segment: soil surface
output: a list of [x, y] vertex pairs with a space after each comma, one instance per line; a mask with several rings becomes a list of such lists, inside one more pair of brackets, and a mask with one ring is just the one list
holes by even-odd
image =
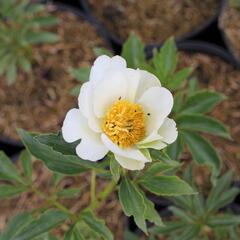
[[[198, 77], [200, 88], [207, 88], [224, 94], [228, 98], [217, 105], [209, 115], [212, 116], [221, 121], [229, 128], [233, 141], [222, 138], [221, 137], [206, 135], [217, 149], [223, 159], [222, 164], [224, 172], [230, 169], [234, 172], [235, 180], [240, 180], [240, 156], [239, 152], [240, 146], [240, 80], [240, 71], [235, 69], [227, 63], [216, 57], [208, 56], [204, 54], [191, 54], [181, 53], [179, 61], [182, 66], [194, 66], [195, 70], [193, 74]], [[201, 175], [204, 176], [204, 172], [202, 171]]]
[[240, 6], [238, 7], [239, 8], [228, 5], [221, 18], [220, 25], [223, 29], [225, 31], [226, 37], [234, 54], [237, 58], [240, 58]]
[[0, 77], [0, 101], [1, 105], [0, 118], [0, 134], [15, 139], [19, 139], [15, 128], [22, 128], [29, 131], [42, 132], [57, 132], [60, 128], [66, 113], [69, 109], [75, 107], [77, 103], [76, 98], [69, 95], [71, 89], [79, 83], [70, 75], [69, 70], [70, 66], [76, 68], [91, 65], [95, 57], [92, 48], [96, 46], [101, 47], [106, 47], [104, 41], [97, 33], [94, 27], [88, 23], [81, 20], [70, 12], [53, 11], [53, 15], [59, 17], [60, 21], [59, 25], [48, 28], [49, 31], [56, 33], [60, 36], [60, 41], [54, 44], [44, 44], [36, 46], [33, 49], [35, 60], [33, 64], [33, 69], [31, 73], [27, 73], [19, 72], [16, 83], [8, 87], [5, 77]]
[[132, 0], [101, 0], [101, 4], [99, 0], [89, 0], [90, 5], [96, 18], [100, 20], [110, 32], [122, 40], [126, 40], [132, 30], [133, 31], [142, 38], [144, 42], [148, 44], [153, 43], [161, 43], [171, 36], [179, 38], [189, 33], [208, 21], [216, 12], [219, 7], [219, 0], [206, 0], [202, 1], [196, 0], [150, 0], [146, 1]]
[[[88, 173], [82, 174], [78, 176], [68, 176], [62, 179], [57, 187], [53, 187], [52, 175], [50, 171], [39, 161], [34, 160], [33, 182], [33, 186], [49, 196], [55, 191], [58, 191], [62, 189], [75, 188], [83, 189], [82, 190], [79, 195], [71, 198], [65, 198], [59, 201], [74, 213], [78, 213], [90, 204], [90, 189], [89, 185], [90, 181], [90, 174]], [[10, 218], [18, 213], [25, 211], [30, 211], [46, 207], [47, 201], [43, 197], [29, 191], [29, 192], [24, 193], [19, 196], [9, 199], [0, 200], [0, 232], [5, 229], [6, 225]], [[117, 198], [117, 194], [113, 193], [106, 200], [96, 211], [97, 216], [105, 221], [106, 224], [112, 232], [115, 240], [123, 240], [124, 224], [124, 220], [125, 218], [119, 202]], [[71, 225], [70, 220], [65, 223], [52, 232], [59, 240], [63, 239], [64, 233], [68, 230]], [[108, 181], [98, 178], [97, 179], [97, 195], [101, 192], [106, 185]]]

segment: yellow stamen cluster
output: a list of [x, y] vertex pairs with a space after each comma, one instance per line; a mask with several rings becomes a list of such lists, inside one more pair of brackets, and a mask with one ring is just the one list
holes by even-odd
[[118, 100], [108, 111], [105, 117], [103, 124], [103, 130], [108, 137], [117, 145], [122, 148], [129, 147], [143, 139], [145, 135], [145, 124], [144, 113], [142, 108], [139, 104], [135, 104], [125, 100]]

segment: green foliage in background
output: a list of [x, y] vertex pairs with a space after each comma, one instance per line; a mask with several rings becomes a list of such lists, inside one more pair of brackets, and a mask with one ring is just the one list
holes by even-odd
[[229, 239], [234, 240], [238, 240], [239, 236], [237, 228], [240, 224], [240, 216], [237, 216], [230, 212], [218, 212], [222, 207], [226, 206], [233, 201], [240, 192], [239, 188], [231, 187], [232, 175], [230, 171], [217, 180], [216, 185], [212, 188], [206, 200], [200, 189], [197, 189], [195, 184], [191, 167], [188, 167], [185, 173], [185, 180], [200, 194], [189, 196], [179, 196], [170, 198], [175, 205], [168, 207], [177, 219], [177, 220], [166, 222], [164, 227], [155, 226], [150, 229], [151, 235], [151, 240], [155, 240], [157, 236], [168, 236], [168, 240], [190, 240], [194, 239], [199, 240], [211, 239], [210, 234], [217, 240]]
[[53, 25], [58, 23], [58, 19], [55, 17], [47, 15], [41, 15], [45, 8], [45, 6], [40, 4], [30, 4], [30, 0], [0, 0], [0, 75], [6, 74], [6, 78], [9, 85], [15, 82], [17, 73], [19, 66], [23, 71], [27, 72], [31, 71], [31, 63], [34, 58], [34, 54], [32, 50], [33, 45], [43, 43], [53, 43], [59, 40], [59, 37], [55, 34], [40, 29], [47, 26]]

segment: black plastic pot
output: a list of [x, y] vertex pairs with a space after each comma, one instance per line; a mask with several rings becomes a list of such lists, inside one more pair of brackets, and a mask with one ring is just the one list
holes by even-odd
[[[52, 3], [53, 6], [56, 7], [56, 10], [64, 11], [68, 11], [79, 17], [81, 19], [88, 22], [94, 26], [100, 37], [101, 36], [104, 40], [111, 50], [112, 48], [112, 46], [110, 41], [108, 41], [108, 39], [105, 34], [105, 32], [98, 23], [94, 21], [81, 11], [79, 9], [66, 4], [61, 3], [56, 1], [48, 0], [44, 0], [46, 1], [40, 1], [38, 2], [45, 3]], [[0, 150], [3, 150], [7, 152], [9, 156], [10, 155], [15, 154], [15, 153], [20, 151], [23, 147], [23, 144], [19, 141], [18, 141], [11, 139], [7, 136], [0, 136]]]
[[[177, 42], [182, 42], [182, 41], [196, 37], [200, 34], [201, 34], [213, 24], [213, 23], [218, 21], [218, 19], [222, 12], [225, 7], [227, 0], [220, 0], [219, 3], [219, 7], [215, 14], [211, 17], [203, 24], [191, 32], [182, 37], [178, 39], [177, 38]], [[115, 47], [117, 51], [118, 54], [124, 42], [124, 41], [116, 36], [110, 32], [105, 28], [104, 27], [102, 23], [100, 23], [105, 30], [106, 33], [108, 37]], [[95, 22], [99, 22], [98, 21], [92, 12], [88, 2], [87, 0], [79, 0], [80, 3], [86, 14], [88, 14]], [[162, 43], [158, 43], [156, 44], [150, 44], [146, 45], [146, 51], [155, 47], [160, 47]], [[108, 20], [111, 21], [111, 19]]]
[[218, 27], [221, 35], [221, 39], [222, 38], [227, 50], [232, 54], [235, 59], [235, 60], [237, 63], [237, 67], [240, 68], [240, 58], [237, 57], [235, 53], [235, 51], [232, 46], [228, 39], [227, 34], [226, 36], [225, 30], [223, 26], [222, 19], [222, 14], [225, 10], [227, 7], [227, 3], [226, 3], [223, 8], [220, 15], [219, 16], [218, 23]]

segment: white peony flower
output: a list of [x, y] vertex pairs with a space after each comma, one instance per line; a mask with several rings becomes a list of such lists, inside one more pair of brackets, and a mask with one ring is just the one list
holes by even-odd
[[83, 159], [93, 161], [101, 160], [110, 150], [114, 155], [121, 167], [132, 170], [138, 170], [144, 168], [145, 162], [151, 162], [151, 158], [147, 148], [162, 149], [177, 139], [177, 131], [175, 122], [167, 117], [171, 111], [173, 104], [173, 97], [169, 90], [161, 86], [159, 79], [152, 74], [146, 71], [127, 68], [125, 60], [119, 56], [110, 57], [103, 55], [96, 59], [90, 73], [90, 80], [82, 85], [81, 91], [79, 97], [79, 109], [71, 109], [67, 114], [63, 124], [62, 131], [63, 137], [66, 142], [72, 142], [81, 139], [80, 143], [76, 148], [77, 155]]

